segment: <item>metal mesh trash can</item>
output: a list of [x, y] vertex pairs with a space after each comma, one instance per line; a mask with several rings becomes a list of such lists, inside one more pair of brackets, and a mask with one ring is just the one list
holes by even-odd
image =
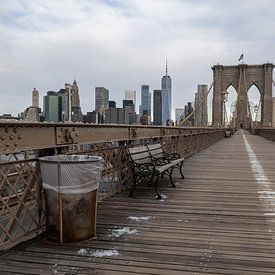
[[79, 155], [57, 155], [39, 158], [41, 167], [43, 187], [45, 191], [46, 209], [46, 240], [55, 243], [69, 243], [85, 241], [95, 236], [96, 232], [97, 191], [99, 186], [99, 182], [102, 158], [97, 156]]

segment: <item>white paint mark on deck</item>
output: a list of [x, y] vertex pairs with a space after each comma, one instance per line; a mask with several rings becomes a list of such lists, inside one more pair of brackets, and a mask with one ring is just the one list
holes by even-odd
[[[261, 164], [253, 150], [244, 134], [242, 133], [248, 155], [250, 164], [254, 177], [259, 185], [258, 188], [259, 188], [258, 192], [259, 198], [262, 202], [265, 210], [264, 216], [268, 217], [270, 226], [274, 229], [275, 221], [273, 217], [274, 215], [275, 217], [275, 192], [272, 190], [270, 182]], [[270, 233], [274, 230], [269, 230]], [[275, 236], [273, 236], [274, 241], [275, 240]]]

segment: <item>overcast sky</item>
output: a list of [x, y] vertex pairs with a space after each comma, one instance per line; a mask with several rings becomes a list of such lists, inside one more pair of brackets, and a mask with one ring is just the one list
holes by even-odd
[[149, 84], [151, 90], [160, 88], [160, 81], [165, 71], [165, 59], [168, 58], [169, 74], [172, 78], [172, 94], [173, 108], [182, 107], [189, 101], [193, 101], [197, 84], [212, 84], [212, 65], [219, 63], [224, 65], [237, 64], [240, 54], [244, 51], [244, 62], [250, 64], [258, 64], [275, 61], [275, 1], [271, 0], [195, 0], [189, 1], [175, 0], [54, 0], [0, 0], [0, 114], [11, 113], [15, 115], [31, 105], [31, 93], [34, 87], [40, 91], [40, 103], [42, 107], [42, 98], [48, 90], [58, 91], [67, 82], [72, 83], [75, 77], [80, 90], [80, 99], [83, 112], [92, 111], [94, 107], [94, 86], [104, 86], [110, 90], [110, 100], [116, 100], [118, 107], [122, 105], [125, 89], [136, 90], [138, 105], [140, 101], [140, 84]]

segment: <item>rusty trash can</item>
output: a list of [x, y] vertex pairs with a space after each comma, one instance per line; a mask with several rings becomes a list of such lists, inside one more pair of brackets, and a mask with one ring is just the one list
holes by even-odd
[[96, 235], [97, 194], [99, 184], [99, 180], [102, 166], [101, 164], [102, 158], [97, 156], [79, 155], [57, 155], [39, 158], [42, 176], [43, 187], [45, 192], [46, 210], [46, 241], [58, 244], [79, 242], [88, 240]]

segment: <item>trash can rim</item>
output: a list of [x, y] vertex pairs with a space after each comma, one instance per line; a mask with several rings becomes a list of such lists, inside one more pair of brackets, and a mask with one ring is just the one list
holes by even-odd
[[[102, 159], [102, 157], [98, 156], [76, 155], [69, 155], [61, 154], [59, 155], [47, 156], [38, 158], [40, 159], [38, 160], [43, 163], [62, 163], [66, 164], [70, 163], [70, 164], [89, 163], [99, 161], [103, 160]], [[75, 156], [79, 157], [83, 156], [81, 157], [85, 156], [85, 159], [73, 160], [73, 159], [71, 160], [67, 157], [75, 157]], [[69, 159], [64, 160], [66, 159], [62, 160], [62, 158], [63, 156]], [[61, 160], [60, 158], [61, 156]]]

